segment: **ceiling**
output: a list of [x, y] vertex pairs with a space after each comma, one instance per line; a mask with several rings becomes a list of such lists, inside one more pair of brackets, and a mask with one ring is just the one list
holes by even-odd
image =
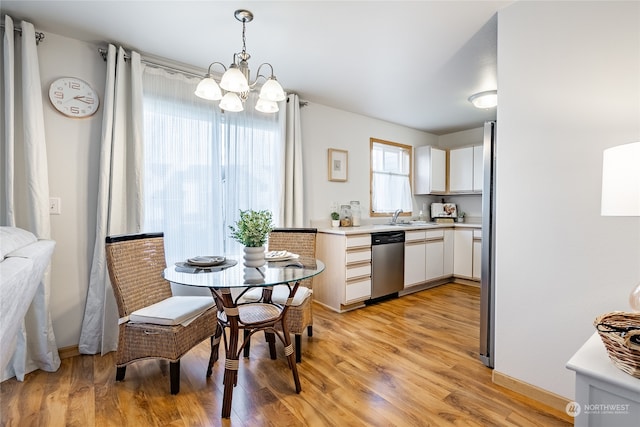
[[242, 24], [234, 18], [234, 10], [242, 8], [252, 11], [255, 17], [246, 27], [246, 47], [252, 57], [249, 63], [253, 73], [262, 62], [272, 63], [279, 82], [289, 91], [298, 93], [301, 99], [440, 135], [479, 126], [486, 120], [495, 119], [495, 109], [481, 110], [474, 108], [466, 99], [474, 93], [497, 88], [497, 11], [513, 1], [164, 1], [10, 1], [2, 0], [2, 11], [17, 21], [24, 19], [34, 24], [37, 31], [48, 32], [90, 42], [119, 44], [144, 54], [166, 58], [205, 69], [213, 60], [231, 64], [233, 53], [242, 49]]

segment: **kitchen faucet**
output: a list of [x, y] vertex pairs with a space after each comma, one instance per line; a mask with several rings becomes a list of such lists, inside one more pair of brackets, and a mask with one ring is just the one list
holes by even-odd
[[394, 224], [397, 222], [397, 217], [398, 219], [399, 214], [403, 213], [403, 210], [401, 209], [397, 209], [394, 213], [392, 217], [391, 223]]

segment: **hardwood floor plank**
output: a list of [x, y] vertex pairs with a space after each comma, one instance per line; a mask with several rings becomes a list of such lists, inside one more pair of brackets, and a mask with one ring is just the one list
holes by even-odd
[[3, 427], [53, 425], [80, 426], [242, 426], [363, 426], [568, 426], [561, 416], [542, 404], [492, 383], [491, 372], [478, 360], [479, 312], [479, 288], [465, 285], [447, 284], [345, 313], [335, 313], [319, 305], [314, 305], [314, 337], [303, 336], [302, 363], [297, 364], [303, 391], [297, 395], [281, 342], [277, 344], [277, 360], [271, 360], [262, 334], [252, 338], [250, 359], [241, 358], [230, 419], [220, 419], [223, 389], [224, 348], [210, 378], [205, 377], [210, 350], [208, 339], [182, 358], [180, 394], [171, 396], [169, 392], [168, 363], [154, 360], [139, 361], [128, 366], [124, 382], [115, 382], [115, 353], [99, 356], [75, 356], [65, 360], [57, 373], [34, 371], [22, 383], [12, 379], [0, 383], [0, 413]]

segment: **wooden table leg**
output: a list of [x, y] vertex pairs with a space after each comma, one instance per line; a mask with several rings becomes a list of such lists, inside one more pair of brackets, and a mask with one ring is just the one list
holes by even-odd
[[222, 413], [222, 418], [230, 418], [233, 390], [237, 382], [237, 376], [239, 364], [238, 355], [237, 351], [239, 338], [239, 324], [238, 326], [239, 313], [238, 309], [232, 297], [230, 289], [223, 289], [220, 296], [224, 307], [224, 311], [227, 317], [230, 331], [229, 336], [228, 348], [226, 350], [225, 360], [224, 387]]
[[285, 354], [287, 357], [289, 365], [292, 371], [295, 385], [296, 393], [301, 393], [301, 385], [298, 374], [294, 348], [292, 344], [291, 339], [286, 321], [286, 317], [289, 307], [298, 288], [300, 282], [298, 280], [290, 290], [290, 292], [281, 321], [284, 341], [285, 341]]

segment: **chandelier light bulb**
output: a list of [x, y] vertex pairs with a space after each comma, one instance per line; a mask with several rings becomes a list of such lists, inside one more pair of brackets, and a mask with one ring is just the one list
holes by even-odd
[[224, 90], [238, 93], [245, 92], [250, 90], [246, 77], [242, 73], [233, 63], [228, 70], [224, 73], [221, 80], [220, 85]]
[[259, 96], [260, 99], [277, 102], [285, 100], [286, 96], [284, 90], [275, 77], [269, 78], [262, 87]]
[[222, 98], [219, 104], [220, 108], [226, 111], [236, 112], [243, 111], [243, 106], [241, 100], [236, 93], [232, 92], [227, 92]]
[[209, 100], [220, 100], [222, 97], [222, 93], [220, 88], [213, 78], [211, 78], [209, 74], [204, 79], [200, 81], [195, 91], [195, 95], [201, 98]]
[[279, 111], [279, 109], [278, 105], [275, 101], [271, 101], [263, 98], [259, 98], [256, 104], [255, 109], [258, 111], [265, 113], [274, 113]]

